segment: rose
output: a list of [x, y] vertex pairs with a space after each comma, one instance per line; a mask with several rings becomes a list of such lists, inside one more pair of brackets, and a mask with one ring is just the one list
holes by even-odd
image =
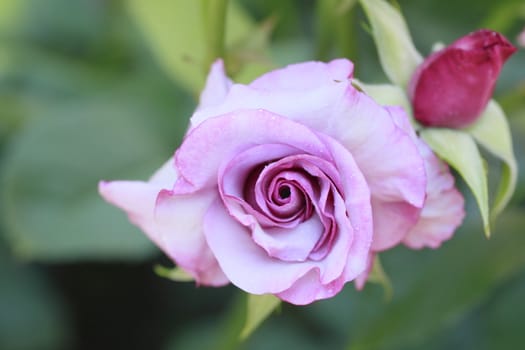
[[[198, 284], [217, 286], [231, 282], [248, 293], [259, 294], [271, 293], [293, 304], [305, 304], [335, 295], [345, 283], [359, 277], [364, 280], [371, 255], [404, 242], [415, 247], [434, 246], [450, 236], [463, 216], [462, 198], [455, 189], [447, 167], [417, 138], [402, 108], [382, 108], [366, 95], [352, 87], [353, 64], [346, 60], [336, 60], [329, 63], [311, 62], [293, 65], [265, 74], [248, 85], [233, 84], [225, 75], [220, 60], [213, 65], [198, 108], [191, 119], [189, 130], [176, 154], [148, 182], [130, 181], [101, 182], [99, 189], [104, 198], [127, 212], [131, 221], [140, 227], [180, 267], [192, 275]], [[439, 202], [453, 192], [453, 201], [459, 209], [441, 216]], [[424, 215], [429, 207], [431, 215]]]
[[409, 93], [413, 106], [415, 118], [424, 125], [457, 128], [466, 126], [472, 123], [481, 115], [493, 93], [497, 78], [505, 61], [517, 50], [505, 37], [500, 34], [489, 30], [479, 30], [459, 39], [449, 46], [430, 55], [417, 69], [413, 76], [409, 85]]

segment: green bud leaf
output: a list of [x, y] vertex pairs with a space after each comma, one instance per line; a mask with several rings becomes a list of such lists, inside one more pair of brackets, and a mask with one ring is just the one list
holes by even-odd
[[245, 339], [262, 323], [281, 302], [278, 298], [273, 295], [269, 294], [259, 295], [249, 294], [247, 302], [247, 314], [245, 324], [239, 338]]
[[491, 216], [493, 220], [501, 213], [511, 198], [516, 186], [518, 172], [517, 163], [513, 152], [511, 132], [507, 120], [503, 111], [497, 102], [491, 100], [483, 113], [476, 123], [469, 127], [465, 130], [476, 139], [476, 141], [490, 152], [503, 161], [503, 167], [499, 186], [492, 209]]
[[449, 129], [435, 128], [427, 128], [422, 130], [420, 134], [423, 140], [443, 159], [451, 166], [458, 171], [473, 193], [479, 207], [486, 236], [490, 237], [490, 230], [487, 177], [483, 159], [481, 156], [474, 140], [470, 135], [462, 131]]
[[194, 279], [190, 274], [178, 267], [171, 268], [165, 267], [161, 265], [155, 265], [154, 267], [154, 271], [158, 276], [166, 278], [174, 281], [181, 282], [186, 282], [193, 281]]
[[386, 1], [382, 0], [359, 0], [369, 20], [382, 67], [391, 82], [402, 87], [406, 87], [415, 69], [422, 61], [422, 57], [416, 49], [413, 43], [407, 26], [400, 12]]

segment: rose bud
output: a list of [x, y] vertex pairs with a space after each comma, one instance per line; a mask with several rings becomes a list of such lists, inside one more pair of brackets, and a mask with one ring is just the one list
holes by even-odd
[[413, 107], [415, 117], [422, 125], [456, 128], [464, 127], [474, 122], [482, 113], [491, 97], [499, 74], [504, 63], [517, 49], [502, 35], [493, 31], [482, 29], [462, 37], [449, 46], [430, 55], [416, 70], [411, 80], [408, 88]]

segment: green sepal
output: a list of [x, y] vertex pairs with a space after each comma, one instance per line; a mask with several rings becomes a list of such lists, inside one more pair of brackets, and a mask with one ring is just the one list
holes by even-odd
[[171, 268], [160, 265], [154, 265], [154, 271], [158, 276], [179, 282], [187, 282], [195, 280], [191, 275], [179, 267], [175, 267]]
[[251, 333], [281, 304], [281, 300], [275, 296], [271, 294], [257, 295], [252, 294], [248, 294], [247, 303], [247, 307], [246, 318], [244, 326], [240, 334], [241, 341], [248, 338]]
[[490, 237], [490, 226], [487, 176], [484, 161], [480, 154], [476, 144], [472, 136], [465, 132], [458, 130], [439, 128], [425, 128], [420, 133], [422, 139], [443, 159], [459, 173], [471, 190], [478, 204], [481, 215], [486, 236]]
[[384, 0], [359, 0], [367, 16], [371, 26], [371, 30], [378, 52], [381, 64], [383, 69], [390, 81], [399, 86], [405, 88], [410, 80], [413, 73], [418, 65], [424, 60], [416, 49], [413, 43], [407, 26], [399, 10]]
[[491, 219], [494, 220], [504, 209], [510, 200], [516, 187], [518, 172], [517, 162], [514, 155], [512, 144], [512, 137], [508, 123], [504, 113], [502, 109], [497, 102], [491, 100], [480, 118], [472, 125], [464, 130], [474, 137], [477, 142], [503, 162], [503, 166], [498, 191], [495, 197], [491, 212]]

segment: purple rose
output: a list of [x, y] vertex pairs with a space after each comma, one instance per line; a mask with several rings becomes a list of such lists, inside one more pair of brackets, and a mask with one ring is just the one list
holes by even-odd
[[293, 65], [265, 74], [248, 85], [234, 84], [226, 77], [221, 60], [213, 65], [198, 108], [191, 118], [189, 130], [176, 154], [148, 182], [130, 181], [101, 182], [99, 190], [104, 198], [127, 212], [131, 221], [137, 225], [179, 266], [193, 276], [198, 284], [216, 286], [232, 283], [247, 292], [255, 294], [273, 294], [290, 303], [303, 304], [334, 296], [346, 283], [366, 274], [370, 255], [403, 242], [411, 247], [436, 246], [451, 235], [463, 217], [463, 200], [455, 188], [447, 167], [417, 138], [402, 109], [382, 107], [351, 85], [353, 66], [350, 61], [341, 59], [328, 63], [310, 62]]
[[432, 54], [418, 67], [409, 84], [409, 93], [413, 106], [415, 118], [424, 125], [429, 126], [460, 128], [472, 123], [481, 115], [492, 95], [499, 74], [504, 63], [517, 49], [503, 36], [499, 33], [487, 30], [479, 30], [459, 39], [449, 46]]

